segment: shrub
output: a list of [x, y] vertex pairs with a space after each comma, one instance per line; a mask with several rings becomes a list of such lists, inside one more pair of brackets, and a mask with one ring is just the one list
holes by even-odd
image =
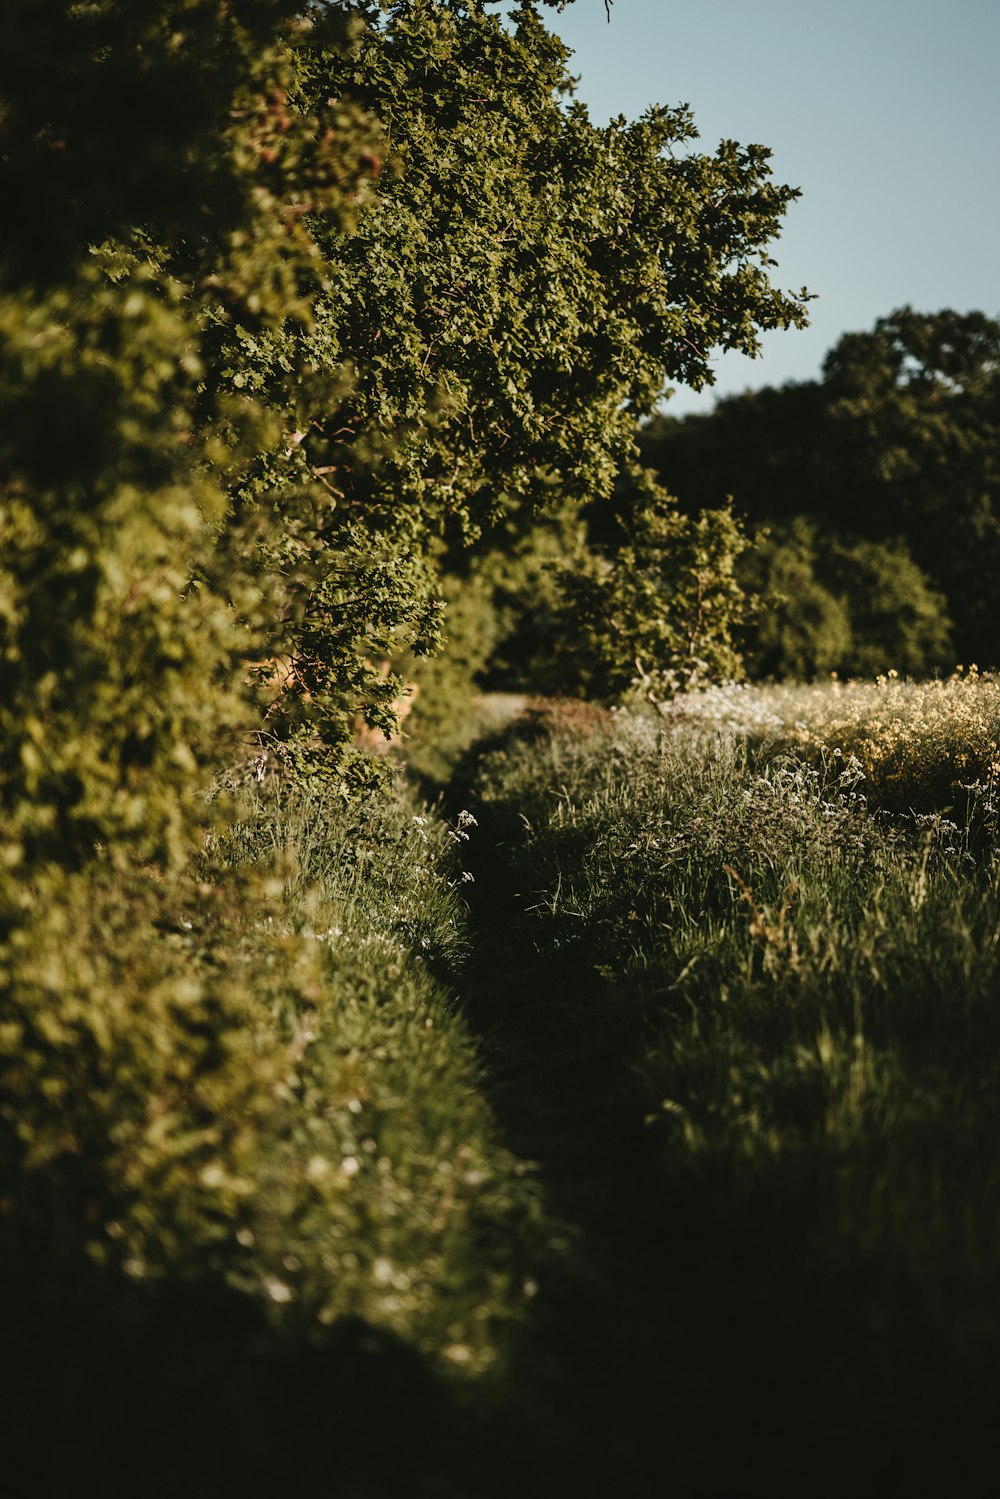
[[563, 689], [609, 702], [621, 699], [634, 689], [657, 708], [675, 694], [711, 680], [731, 676], [741, 667], [734, 636], [747, 611], [747, 600], [735, 577], [735, 562], [747, 543], [730, 510], [705, 512], [696, 520], [679, 513], [670, 497], [648, 480], [644, 500], [623, 520], [620, 545], [585, 553], [562, 571], [557, 658]]
[[459, 851], [466, 831], [385, 798], [348, 806], [313, 789], [250, 802], [244, 818], [218, 837], [168, 903], [152, 875], [68, 882], [32, 932], [33, 949], [18, 952], [18, 1005], [0, 1029], [6, 1253], [57, 1234], [62, 1267], [87, 1258], [126, 1283], [227, 1285], [267, 1313], [276, 1338], [321, 1342], [351, 1316], [394, 1334], [445, 1371], [480, 1373], [497, 1364], [524, 1305], [521, 1280], [542, 1244], [534, 1190], [499, 1144], [478, 1084], [478, 1063], [449, 989], [466, 957]]

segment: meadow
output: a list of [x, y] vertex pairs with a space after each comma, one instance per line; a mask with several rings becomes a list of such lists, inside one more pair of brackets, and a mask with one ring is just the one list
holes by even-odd
[[[946, 683], [716, 689], [683, 697], [666, 716], [551, 701], [487, 700], [432, 758], [449, 776], [436, 790], [403, 766], [394, 792], [352, 802], [321, 788], [241, 787], [241, 819], [208, 842], [175, 920], [132, 932], [152, 968], [225, 975], [243, 1039], [229, 1064], [177, 1089], [169, 1119], [142, 1117], [129, 1107], [127, 1068], [89, 1108], [107, 1112], [114, 1153], [89, 1163], [87, 1223], [69, 1223], [64, 1186], [28, 1164], [34, 1195], [9, 1331], [10, 1471], [30, 1473], [22, 1492], [60, 1492], [78, 1473], [101, 1472], [107, 1492], [162, 1494], [317, 1492], [340, 1496], [705, 1495], [987, 1493], [1000, 1345], [1000, 861], [993, 795], [1000, 742], [1000, 692], [993, 678], [969, 674]], [[35, 1390], [64, 1440], [41, 1444]], [[205, 1134], [206, 1106], [231, 1127]]]
[[[0, 1403], [4, 1495], [160, 1499], [494, 1499], [992, 1493], [1000, 1320], [998, 1032], [1000, 684], [974, 668], [924, 683], [955, 660], [998, 661], [1000, 325], [980, 312], [898, 310], [832, 348], [821, 380], [719, 403], [717, 416], [670, 417], [663, 393], [711, 386], [722, 349], [757, 356], [767, 335], [806, 324], [812, 293], [781, 289], [771, 249], [800, 190], [773, 177], [770, 148], [729, 139], [703, 150], [692, 111], [668, 102], [602, 124], [584, 108], [557, 23], [571, 0], [505, 7], [466, 0], [8, 1], [0, 10], [0, 176], [18, 210], [0, 242]], [[742, 674], [821, 687], [703, 687]]]
[[539, 1159], [552, 1204], [572, 1226], [576, 1254], [549, 1327], [565, 1465], [596, 1492], [624, 1476], [632, 1493], [731, 1494], [984, 1492], [996, 1397], [1000, 1302], [1000, 1096], [998, 1092], [1000, 880], [992, 788], [1000, 726], [997, 684], [977, 675], [948, 683], [717, 690], [685, 699], [667, 719], [541, 709], [477, 766], [481, 820], [503, 852], [487, 861], [488, 928], [506, 956], [475, 992], [499, 1110], [518, 1149]]

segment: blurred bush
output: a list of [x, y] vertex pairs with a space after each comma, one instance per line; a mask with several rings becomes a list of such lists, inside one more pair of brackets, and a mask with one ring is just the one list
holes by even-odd
[[745, 585], [757, 594], [761, 603], [747, 637], [748, 668], [753, 677], [804, 681], [834, 673], [844, 677], [871, 677], [890, 669], [916, 677], [952, 666], [951, 627], [944, 598], [914, 561], [903, 541], [852, 541], [832, 534], [801, 518], [764, 533], [741, 561], [740, 574]]
[[[893, 601], [916, 583], [924, 599], [919, 611], [927, 615], [926, 591], [945, 600], [932, 608], [948, 619], [957, 659], [991, 667], [1000, 661], [1000, 322], [979, 311], [919, 312], [905, 306], [878, 320], [870, 331], [846, 333], [826, 357], [821, 380], [750, 391], [721, 399], [711, 412], [678, 419], [664, 413], [651, 419], [639, 438], [642, 455], [690, 514], [731, 497], [754, 531], [767, 524], [784, 530], [799, 516], [833, 544], [852, 549], [862, 542], [887, 546], [892, 554], [906, 553], [924, 577], [921, 585], [908, 563], [900, 563], [900, 587], [893, 591], [890, 560], [870, 554], [851, 571], [858, 589], [866, 586], [858, 570], [870, 573], [886, 611], [853, 622], [868, 662], [881, 651], [884, 664], [900, 646], [891, 634]], [[910, 621], [903, 644], [915, 661], [932, 657], [935, 631], [928, 618]], [[803, 596], [805, 638], [812, 636], [816, 598]], [[850, 583], [823, 576], [820, 581], [834, 592]], [[790, 610], [779, 630], [795, 629]]]

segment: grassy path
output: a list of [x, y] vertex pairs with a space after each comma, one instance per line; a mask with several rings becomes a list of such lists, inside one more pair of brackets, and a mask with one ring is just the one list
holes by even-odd
[[[75, 1486], [149, 1499], [314, 1494], [332, 1499], [741, 1499], [993, 1496], [1000, 1359], [1000, 879], [993, 802], [983, 793], [974, 841], [946, 818], [873, 811], [839, 769], [680, 721], [675, 731], [578, 707], [534, 721], [507, 697], [482, 721], [493, 736], [442, 755], [447, 817], [405, 796], [344, 806], [317, 788], [254, 804], [213, 856], [222, 917], [192, 901], [168, 932], [147, 931], [152, 958], [227, 969], [245, 1010], [238, 1036], [281, 1065], [250, 1111], [229, 1108], [254, 1190], [231, 1193], [189, 1164], [128, 1192], [98, 1154], [76, 1176], [26, 1175], [20, 1219], [0, 1220], [0, 1252], [13, 1292], [1, 1332], [7, 1480], [15, 1499], [60, 1499]], [[166, 1232], [195, 1188], [205, 1212]], [[152, 1270], [121, 1256], [141, 1244]], [[137, 1122], [111, 1110], [115, 1130]]]
[[[795, 1400], [795, 1426], [790, 1429], [788, 1400], [796, 1384], [775, 1363], [815, 1358], [816, 1316], [801, 1287], [790, 1299], [774, 1294], [785, 1277], [777, 1256], [796, 1248], [767, 1234], [767, 1226], [683, 1190], [663, 1191], [655, 1137], [645, 1126], [633, 1076], [648, 1032], [640, 998], [597, 974], [586, 932], [572, 948], [546, 950], [545, 921], [513, 868], [489, 846], [476, 864], [475, 941], [479, 963], [466, 999], [466, 1016], [480, 1032], [490, 1102], [510, 1149], [537, 1165], [552, 1215], [565, 1236], [566, 1255], [542, 1273], [535, 1318], [521, 1354], [519, 1407], [534, 1414], [522, 1433], [536, 1453], [528, 1492], [542, 1494], [714, 1495], [795, 1492], [817, 1433], [804, 1426], [800, 1400]], [[829, 1475], [813, 1473], [809, 1490], [819, 1492]], [[484, 817], [483, 845], [495, 832]]]
[[[655, 934], [641, 869], [608, 866], [599, 901], [583, 887], [601, 814], [588, 818], [549, 764], [538, 771], [542, 799], [524, 807], [524, 781], [490, 773], [475, 805], [480, 825], [471, 845], [473, 950], [464, 1014], [478, 1035], [489, 1100], [508, 1147], [536, 1166], [565, 1251], [540, 1270], [534, 1313], [515, 1372], [509, 1428], [497, 1447], [511, 1456], [497, 1493], [654, 1496], [899, 1495], [991, 1492], [988, 1471], [997, 1383], [994, 1361], [995, 1276], [955, 1268], [934, 1245], [909, 1265], [891, 1227], [837, 1223], [838, 1181], [860, 1192], [877, 1191], [882, 1155], [918, 1179], [956, 1167], [951, 1206], [962, 1209], [963, 1153], [983, 1151], [967, 1189], [983, 1196], [968, 1209], [989, 1223], [995, 1110], [988, 1104], [966, 1143], [923, 1146], [912, 1125], [884, 1124], [888, 1098], [872, 1099], [866, 1136], [830, 1138], [833, 1097], [827, 1079], [820, 1101], [790, 1088], [780, 1069], [791, 1042], [765, 1008], [797, 1002], [757, 976], [738, 897], [711, 940], [712, 909], [696, 910]], [[712, 1073], [712, 1086], [735, 1090], [740, 1069], [760, 1072], [782, 1145], [741, 1165], [732, 1137], [690, 1159], [649, 1123], [658, 1067], [681, 1095]], [[748, 949], [734, 968], [747, 987], [747, 1016], [710, 1034], [721, 969], [705, 962], [705, 979], [681, 983], [701, 940]], [[917, 1199], [903, 1204], [919, 1228], [941, 1207]], [[902, 1052], [927, 1045], [918, 1030], [892, 1042]], [[864, 896], [859, 891], [853, 941], [863, 943]], [[996, 991], [995, 974], [983, 983], [986, 1016]], [[924, 1134], [942, 1106], [928, 1098]], [[678, 1060], [663, 1071], [662, 1055], [677, 1044]], [[918, 998], [902, 989], [899, 1008]]]

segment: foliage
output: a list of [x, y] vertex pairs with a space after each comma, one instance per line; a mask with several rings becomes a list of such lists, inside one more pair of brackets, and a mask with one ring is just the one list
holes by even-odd
[[351, 240], [331, 238], [327, 251], [341, 270], [342, 282], [319, 309], [317, 346], [330, 339], [356, 361], [359, 384], [343, 418], [358, 431], [415, 422], [412, 434], [393, 452], [380, 489], [416, 525], [414, 510], [455, 516], [463, 528], [476, 530], [511, 491], [545, 499], [556, 474], [562, 491], [589, 499], [608, 491], [619, 455], [630, 451], [636, 416], [651, 409], [665, 381], [682, 380], [697, 387], [711, 380], [707, 352], [717, 344], [755, 350], [759, 330], [803, 320], [801, 303], [774, 290], [766, 279], [766, 247], [795, 192], [770, 183], [765, 149], [724, 143], [713, 156], [693, 152], [694, 125], [687, 110], [653, 109], [638, 122], [595, 127], [571, 94], [566, 50], [528, 4], [515, 10], [513, 27], [451, 0], [431, 7], [403, 1], [388, 5], [385, 26], [369, 30], [356, 60], [339, 61], [335, 82], [347, 81], [383, 119], [400, 171], [384, 179]]
[[[5, 866], [83, 862], [96, 841], [178, 859], [183, 821], [194, 812], [198, 767], [217, 738], [254, 721], [240, 701], [238, 658], [261, 650], [262, 579], [241, 563], [265, 517], [242, 516], [227, 491], [254, 448], [273, 439], [265, 412], [226, 386], [216, 351], [220, 326], [274, 327], [295, 311], [317, 255], [303, 210], [345, 222], [372, 158], [372, 129], [360, 112], [339, 104], [319, 116], [287, 113], [296, 50], [322, 30], [318, 16], [304, 31], [297, 5], [268, 0], [220, 8], [203, 0], [127, 5], [14, 4], [5, 10], [0, 48], [4, 123], [0, 146], [0, 187], [21, 208], [0, 260], [3, 497], [0, 680]], [[280, 589], [266, 610], [280, 616]]]
[[746, 542], [730, 510], [704, 511], [696, 522], [681, 514], [666, 493], [642, 475], [642, 499], [622, 522], [623, 543], [606, 554], [591, 553], [562, 573], [562, 617], [557, 658], [563, 685], [603, 701], [619, 699], [633, 687], [658, 708], [674, 695], [708, 680], [730, 677], [740, 668], [733, 637], [746, 612], [747, 600], [735, 577], [735, 563]]
[[927, 676], [952, 664], [951, 629], [944, 597], [930, 583], [904, 543], [861, 541], [833, 547], [830, 560], [833, 582], [841, 596], [848, 601], [854, 638], [853, 650], [841, 669], [852, 675], [869, 678], [894, 667], [902, 675]]
[[[350, 237], [335, 229], [322, 235], [324, 254], [337, 273], [316, 301], [314, 326], [286, 352], [252, 360], [254, 385], [267, 393], [282, 362], [307, 365], [321, 381], [353, 367], [352, 389], [332, 407], [313, 400], [307, 382], [287, 423], [299, 440], [287, 464], [304, 482], [319, 475], [329, 499], [319, 529], [334, 550], [345, 526], [360, 525], [371, 548], [442, 562], [451, 579], [469, 573], [459, 548], [505, 517], [519, 516], [530, 530], [537, 506], [607, 497], [620, 462], [631, 455], [637, 417], [651, 410], [666, 381], [708, 382], [712, 347], [757, 348], [758, 331], [803, 320], [802, 302], [770, 286], [766, 248], [795, 192], [770, 182], [767, 151], [725, 141], [713, 155], [693, 151], [694, 125], [687, 110], [652, 109], [640, 121], [596, 128], [572, 96], [566, 51], [531, 4], [517, 7], [509, 26], [482, 8], [447, 0], [431, 5], [404, 2], [350, 7], [370, 23], [355, 55], [332, 54], [302, 77], [307, 99], [352, 93], [384, 121], [390, 161]], [[315, 590], [305, 604], [309, 645], [296, 660], [297, 673], [315, 700], [342, 671], [336, 609]], [[362, 662], [432, 643], [433, 600], [448, 597], [429, 568], [423, 578], [398, 576], [399, 624], [407, 608], [418, 623], [410, 642], [400, 627], [355, 651]], [[400, 677], [382, 683], [386, 699], [399, 694]]]
[[[688, 112], [660, 110], [597, 130], [569, 97], [565, 51], [526, 4], [511, 30], [477, 3], [316, 4], [277, 0], [11, 0], [0, 19], [0, 191], [19, 211], [0, 251], [0, 1062], [5, 1272], [30, 1277], [31, 1305], [85, 1300], [93, 1271], [112, 1330], [194, 1287], [221, 1326], [234, 1303], [240, 1335], [223, 1346], [230, 1404], [271, 1353], [330, 1346], [352, 1317], [445, 1367], [481, 1373], [496, 1364], [525, 1299], [521, 1256], [537, 1243], [535, 1198], [494, 1136], [472, 1049], [445, 989], [459, 956], [457, 899], [438, 833], [399, 810], [350, 803], [351, 737], [360, 716], [389, 731], [399, 682], [386, 660], [431, 649], [440, 633], [440, 558], [514, 506], [603, 496], [665, 379], [705, 382], [713, 346], [754, 348], [760, 330], [802, 320], [801, 302], [770, 287], [766, 247], [794, 193], [771, 183], [763, 147], [694, 154]], [[318, 747], [333, 784], [292, 807], [257, 807], [249, 828], [233, 821], [235, 792], [206, 797], [217, 763], [238, 761], [234, 782], [269, 774], [261, 743], [294, 769]], [[213, 1371], [195, 1366], [194, 1389], [210, 1391]], [[34, 1357], [28, 1318], [16, 1356]]]
[[675, 714], [708, 727], [737, 731], [771, 755], [790, 751], [818, 767], [853, 756], [865, 777], [864, 789], [872, 806], [902, 813], [914, 810], [922, 814], [946, 811], [952, 816], [996, 834], [1000, 769], [1000, 689], [995, 676], [970, 668], [941, 681], [907, 682], [894, 669], [871, 683], [833, 681], [824, 687], [716, 687], [676, 705]]
[[955, 623], [959, 660], [982, 659], [985, 665], [1000, 660], [996, 584], [1000, 562], [1000, 324], [979, 313], [919, 315], [905, 308], [878, 323], [870, 335], [847, 335], [828, 357], [823, 370], [834, 424], [849, 463], [845, 483], [862, 531], [869, 513], [894, 516], [896, 531], [908, 537], [914, 557], [946, 595]]
[[[989, 664], [1000, 659], [997, 592], [1000, 520], [1000, 324], [979, 312], [922, 314], [906, 307], [877, 322], [872, 332], [847, 334], [827, 356], [822, 380], [723, 399], [711, 415], [653, 420], [642, 442], [643, 452], [687, 508], [718, 503], [729, 493], [755, 526], [807, 516], [834, 540], [850, 548], [859, 542], [904, 545], [935, 591], [943, 594], [959, 659]], [[881, 621], [871, 620], [864, 643], [867, 653], [890, 650]]]
[[300, 50], [345, 37], [342, 23], [282, 1], [67, 4], [10, 4], [0, 23], [0, 187], [20, 213], [0, 252], [0, 454], [4, 474], [0, 494], [0, 1107], [7, 1221], [22, 1240], [63, 1240], [68, 1261], [77, 1250], [187, 1275], [204, 1267], [258, 1164], [258, 1131], [284, 1064], [282, 1046], [246, 1024], [252, 991], [235, 949], [200, 964], [162, 938], [189, 904], [229, 910], [212, 881], [197, 895], [179, 873], [214, 816], [204, 799], [213, 760], [232, 755], [258, 720], [243, 683], [246, 665], [280, 641], [286, 596], [255, 565], [274, 513], [237, 504], [232, 493], [253, 454], [278, 439], [269, 413], [229, 383], [218, 348], [238, 325], [262, 337], [302, 311], [302, 296], [318, 262], [310, 215], [347, 223], [375, 161], [376, 133], [363, 112], [342, 102], [311, 115], [288, 107]]
[[813, 526], [801, 519], [782, 529], [774, 528], [757, 538], [743, 560], [743, 580], [751, 584], [761, 603], [748, 640], [747, 653], [755, 674], [776, 679], [804, 680], [838, 671], [848, 674], [853, 635], [848, 603], [817, 576], [819, 539]]
[[759, 537], [742, 562], [741, 577], [762, 599], [747, 646], [755, 675], [803, 681], [829, 673], [870, 678], [891, 667], [903, 674], [926, 676], [951, 664], [950, 626], [943, 597], [933, 589], [903, 543], [860, 541], [846, 543], [831, 537], [802, 517]]
[[[653, 110], [638, 123], [597, 129], [568, 97], [567, 52], [525, 5], [512, 30], [477, 6], [393, 4], [298, 10], [283, 0], [242, 0], [217, 21], [215, 0], [177, 0], [171, 7], [49, 4], [9, 7], [5, 23], [3, 188], [25, 210], [5, 252], [9, 493], [6, 575], [10, 725], [23, 742], [38, 681], [69, 697], [63, 718], [51, 703], [52, 761], [94, 712], [93, 738], [74, 759], [115, 766], [137, 740], [162, 786], [175, 740], [197, 759], [205, 737], [250, 716], [220, 690], [240, 654], [273, 681], [276, 657], [289, 665], [267, 709], [269, 743], [278, 746], [299, 721], [333, 751], [347, 742], [358, 712], [389, 728], [400, 682], [382, 668], [385, 657], [433, 648], [440, 620], [432, 562], [443, 527], [471, 536], [514, 495], [601, 495], [666, 379], [704, 383], [713, 345], [754, 349], [759, 330], [802, 320], [801, 304], [769, 286], [765, 248], [794, 192], [770, 183], [765, 149], [725, 142], [713, 156], [688, 151], [695, 129], [686, 110]], [[128, 694], [154, 698], [137, 666], [157, 631], [157, 588], [134, 647], [107, 639], [108, 619], [132, 616], [157, 577], [180, 699], [190, 692], [193, 711], [165, 731], [163, 755]], [[51, 547], [55, 595], [78, 573], [85, 592], [60, 614], [58, 642], [21, 615], [47, 532], [63, 524], [62, 509], [90, 517], [88, 535]], [[101, 559], [127, 540], [134, 550], [90, 636], [88, 589], [113, 572]], [[49, 672], [83, 653], [107, 666], [106, 714], [89, 669]], [[364, 206], [361, 184], [389, 151], [393, 166]], [[55, 403], [62, 413], [58, 444], [40, 440]], [[362, 25], [355, 48], [342, 46], [345, 14]], [[383, 116], [384, 143], [363, 111], [351, 97]], [[57, 797], [80, 800], [67, 768]], [[94, 813], [81, 817], [81, 846], [94, 837]], [[234, 636], [232, 610], [254, 628]]]
[[[336, 1490], [357, 1469], [367, 1485], [391, 1462], [381, 1451], [333, 1452], [345, 1428], [414, 1427], [414, 1452], [391, 1459], [403, 1470], [419, 1458], [428, 1374], [453, 1387], [501, 1377], [532, 1296], [531, 1278], [553, 1251], [534, 1185], [500, 1142], [481, 1088], [476, 1050], [450, 990], [468, 961], [462, 881], [470, 818], [444, 820], [382, 795], [350, 803], [315, 786], [243, 794], [241, 820], [228, 826], [165, 901], [161, 883], [139, 876], [126, 891], [117, 871], [89, 887], [90, 906], [50, 906], [45, 944], [19, 954], [17, 1018], [3, 1025], [0, 1258], [18, 1295], [5, 1309], [5, 1408], [19, 1439], [31, 1431], [33, 1487], [43, 1493], [50, 1460], [40, 1434], [54, 1420], [77, 1462], [118, 1492], [134, 1433], [110, 1450], [99, 1434], [131, 1408], [138, 1367], [145, 1405], [162, 1421], [177, 1387], [184, 1442], [160, 1458], [148, 1491], [167, 1495], [193, 1463], [219, 1475], [220, 1493], [241, 1472], [256, 1494], [262, 1473], [320, 1477]], [[289, 1381], [296, 1392], [286, 1446], [275, 1454]], [[241, 1435], [219, 1456], [220, 1435], [235, 1423]], [[173, 1322], [181, 1315], [187, 1329], [178, 1347]]]
[[553, 688], [560, 627], [560, 568], [587, 554], [586, 520], [575, 500], [563, 496], [535, 512], [524, 500], [512, 499], [505, 514], [491, 524], [476, 542], [445, 558], [441, 589], [445, 602], [442, 647], [433, 658], [406, 661], [403, 671], [415, 679], [416, 695], [413, 713], [406, 726], [412, 741], [408, 750], [424, 763], [429, 753], [455, 740], [455, 730], [467, 716], [470, 701], [485, 688], [492, 692], [535, 692]]
[[[530, 1213], [530, 1193], [515, 1184], [476, 1090], [475, 1060], [441, 979], [456, 976], [464, 960], [458, 858], [467, 818], [455, 828], [382, 798], [348, 807], [313, 790], [279, 804], [258, 795], [212, 847], [170, 914], [138, 882], [126, 907], [119, 878], [98, 892], [85, 928], [74, 933], [63, 970], [54, 973], [53, 945], [39, 954], [34, 974], [40, 1003], [9, 1049], [4, 1122], [36, 1176], [34, 1210], [74, 1208], [63, 1226], [67, 1259], [74, 1242], [138, 1280], [213, 1274], [260, 1300], [279, 1322], [317, 1331], [349, 1313], [401, 1332], [436, 1357], [449, 1356], [435, 1323], [443, 1315], [464, 1349], [454, 1361], [486, 1367], [495, 1357], [502, 1298], [480, 1316], [485, 1289], [465, 1277], [507, 1275], [500, 1264], [489, 1270], [469, 1240], [496, 1209]], [[265, 917], [252, 874], [269, 870]], [[76, 911], [51, 913], [59, 932], [82, 916]], [[31, 1230], [22, 1198], [12, 1227]], [[60, 1008], [43, 1001], [57, 980]]]

